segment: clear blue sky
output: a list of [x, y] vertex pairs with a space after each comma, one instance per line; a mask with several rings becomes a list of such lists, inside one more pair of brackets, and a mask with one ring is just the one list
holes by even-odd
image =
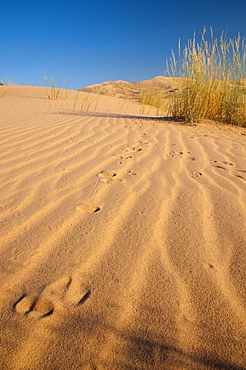
[[147, 0], [100, 0], [72, 0], [68, 1], [56, 0], [1, 0], [0, 41], [0, 79], [10, 78], [14, 80], [15, 84], [33, 83], [43, 85], [43, 73], [49, 76], [56, 75], [57, 84], [65, 85], [63, 80], [67, 80], [69, 89], [78, 89], [93, 84], [111, 80], [117, 80], [138, 81], [164, 74], [165, 62], [170, 56], [170, 49], [177, 49], [177, 42], [180, 37], [183, 46], [192, 35], [195, 30], [200, 34], [204, 26], [212, 26], [216, 37], [220, 36], [222, 30], [227, 31], [227, 37], [235, 37], [239, 31], [242, 37], [246, 37], [246, 0]]

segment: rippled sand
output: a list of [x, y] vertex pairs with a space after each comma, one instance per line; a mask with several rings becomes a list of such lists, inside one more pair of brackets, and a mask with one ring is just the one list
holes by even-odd
[[246, 130], [209, 123], [191, 127], [156, 117], [154, 110], [144, 117], [138, 104], [123, 102], [116, 98], [102, 96], [92, 103], [87, 112], [75, 106], [76, 92], [62, 92], [59, 100], [49, 100], [43, 87], [11, 87], [7, 94], [0, 99], [0, 177], [1, 245], [0, 273], [1, 285], [0, 368], [33, 370], [62, 369], [123, 369], [127, 370], [158, 369], [168, 370], [185, 369], [245, 369], [246, 361]]

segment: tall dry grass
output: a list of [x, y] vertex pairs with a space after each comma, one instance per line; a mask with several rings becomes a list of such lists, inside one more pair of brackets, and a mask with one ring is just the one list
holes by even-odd
[[144, 114], [145, 110], [145, 106], [151, 107], [155, 107], [157, 110], [157, 115], [159, 116], [163, 115], [166, 110], [167, 106], [166, 101], [167, 101], [166, 97], [163, 93], [162, 91], [152, 90], [151, 92], [151, 87], [149, 91], [148, 90], [141, 92], [138, 96], [137, 102], [138, 100], [142, 105], [142, 112], [140, 113]]
[[180, 41], [178, 47], [178, 58], [172, 50], [172, 55], [167, 65], [166, 71], [167, 75], [175, 77], [182, 77], [179, 81], [178, 89], [171, 97], [168, 110], [171, 116], [182, 119], [191, 124], [198, 122], [203, 118], [216, 119], [229, 123], [246, 126], [246, 50], [245, 39], [239, 35], [233, 39], [226, 39], [224, 32], [219, 39], [213, 37], [213, 31], [211, 27], [209, 40], [206, 39], [207, 33], [206, 27], [202, 33], [200, 42], [198, 44], [195, 34], [181, 52]]

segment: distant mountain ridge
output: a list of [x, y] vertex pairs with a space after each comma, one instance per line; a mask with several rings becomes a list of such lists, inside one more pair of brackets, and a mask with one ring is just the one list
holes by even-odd
[[146, 92], [152, 92], [159, 91], [168, 92], [176, 88], [178, 80], [181, 78], [157, 76], [149, 80], [145, 80], [138, 82], [129, 82], [120, 80], [116, 81], [109, 81], [98, 84], [92, 85], [78, 90], [81, 91], [99, 94], [117, 97], [126, 98], [136, 98], [140, 94]]

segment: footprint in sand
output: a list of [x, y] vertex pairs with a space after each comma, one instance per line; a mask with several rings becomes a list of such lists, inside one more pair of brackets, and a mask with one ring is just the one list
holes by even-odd
[[206, 263], [202, 265], [204, 269], [209, 270], [210, 270], [214, 269], [214, 265], [213, 265], [209, 263]]
[[201, 174], [203, 173], [197, 172], [193, 172], [193, 173], [189, 175], [193, 178], [197, 178], [203, 175]]
[[[233, 166], [233, 163], [225, 161], [221, 161], [213, 160], [211, 162], [216, 164], [212, 164], [212, 166], [220, 169], [226, 170], [228, 169], [224, 167], [217, 164], [215, 163], [221, 163], [226, 165]], [[246, 173], [246, 170], [245, 170], [234, 168], [234, 171], [243, 172], [241, 173]], [[234, 176], [244, 180], [246, 179], [242, 176], [237, 174], [233, 174]]]
[[116, 184], [124, 181], [123, 180], [123, 179], [114, 178], [108, 177], [104, 177], [106, 178], [103, 178], [102, 177], [101, 182], [109, 184]]
[[25, 295], [18, 300], [14, 306], [15, 311], [21, 314], [25, 315], [29, 315], [30, 317], [37, 318], [41, 318], [46, 317], [52, 314], [54, 310], [54, 307], [51, 301], [46, 298], [41, 297], [37, 297]]
[[25, 295], [21, 296], [13, 306], [13, 309], [18, 313], [27, 316], [31, 318], [40, 319], [47, 317], [53, 314], [55, 310], [61, 308], [61, 305], [67, 307], [74, 307], [79, 306], [85, 303], [91, 294], [91, 290], [86, 286], [74, 283], [71, 278], [62, 278], [56, 282], [46, 287], [40, 295], [36, 296], [29, 295]]
[[116, 159], [123, 159], [125, 158], [121, 155], [113, 155], [113, 158]]
[[[113, 158], [116, 159], [130, 159], [134, 158], [134, 156], [126, 154], [121, 154], [123, 155], [114, 155]], [[120, 163], [122, 163], [121, 161]]]
[[[183, 158], [182, 156], [185, 154], [190, 154], [190, 151], [185, 152], [182, 150], [178, 151], [173, 151], [169, 152], [169, 155], [173, 156], [171, 157], [178, 156], [180, 157], [178, 158]], [[187, 160], [194, 160], [197, 158], [193, 157], [188, 157]]]
[[115, 177], [117, 174], [115, 172], [111, 171], [103, 171], [99, 173], [98, 176], [99, 177]]
[[100, 207], [98, 206], [93, 205], [89, 204], [81, 204], [76, 207], [77, 210], [86, 212], [91, 213], [95, 213], [99, 211], [100, 211]]
[[237, 174], [234, 174], [234, 176], [243, 180], [244, 180], [246, 179], [242, 176]]
[[133, 146], [130, 146], [126, 148], [125, 151], [130, 152], [138, 152], [142, 150], [142, 148]]
[[126, 173], [133, 176], [137, 175], [137, 173], [130, 170], [129, 170], [127, 171], [126, 172]]
[[114, 155], [113, 158], [114, 160], [118, 160], [119, 158], [119, 161], [114, 163], [118, 164], [122, 164], [124, 162], [120, 161], [125, 158], [121, 155]]
[[226, 161], [222, 161], [222, 163], [228, 165], [233, 166], [233, 163], [228, 162]]
[[138, 141], [139, 144], [144, 145], [148, 145], [150, 143], [146, 141], [144, 142], [142, 141]]
[[116, 159], [131, 159], [135, 157], [132, 155], [126, 154], [122, 154], [120, 155], [114, 155], [113, 158]]
[[29, 312], [29, 316], [37, 319], [49, 316], [49, 315], [53, 314], [54, 310], [54, 306], [52, 302], [48, 299], [44, 297], [40, 297], [40, 299], [39, 297], [32, 308], [31, 306], [31, 311]]
[[22, 295], [14, 305], [13, 307], [15, 310], [17, 312], [21, 314], [26, 314], [30, 312], [34, 306], [36, 299], [37, 298], [32, 296]]
[[226, 168], [223, 168], [225, 167], [219, 165], [219, 164], [223, 164], [231, 166], [233, 166], [233, 163], [232, 163], [225, 161], [221, 161], [213, 160], [210, 162], [214, 163], [216, 163], [212, 165], [212, 166], [217, 168], [226, 170]]
[[124, 181], [121, 179], [116, 178], [117, 174], [115, 172], [111, 171], [103, 171], [99, 173], [98, 176], [99, 177], [101, 178], [101, 182], [106, 183], [114, 184]]

